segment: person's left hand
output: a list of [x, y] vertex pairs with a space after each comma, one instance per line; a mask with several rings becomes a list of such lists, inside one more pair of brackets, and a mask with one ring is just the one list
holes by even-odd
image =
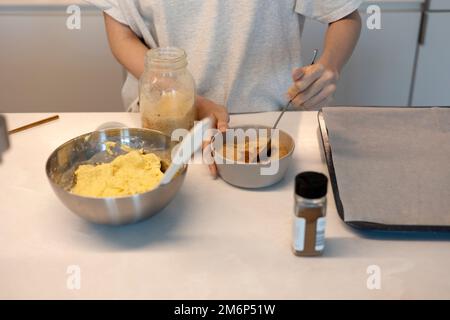
[[197, 110], [198, 120], [201, 120], [207, 117], [211, 117], [213, 119], [215, 127], [220, 131], [224, 132], [227, 130], [230, 119], [227, 109], [223, 106], [216, 103], [204, 97], [198, 96], [196, 98], [196, 106]]
[[327, 106], [331, 102], [333, 95], [336, 90], [339, 73], [329, 68], [328, 68], [319, 62], [316, 64], [298, 68], [292, 71], [293, 85], [288, 90], [287, 96], [290, 100], [298, 94], [298, 96], [292, 102], [296, 107], [308, 110], [317, 109]]
[[[216, 103], [206, 98], [197, 95], [196, 100], [196, 104], [198, 119], [201, 120], [207, 117], [212, 117], [215, 126], [219, 131], [224, 132], [227, 130], [230, 119], [227, 109], [223, 106]], [[210, 172], [213, 178], [217, 178], [218, 174], [217, 169], [215, 163], [210, 163], [209, 168]], [[203, 147], [203, 149], [210, 153], [211, 141], [205, 141]]]

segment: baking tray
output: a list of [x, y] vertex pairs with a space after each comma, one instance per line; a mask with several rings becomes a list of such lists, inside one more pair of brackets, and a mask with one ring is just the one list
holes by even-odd
[[[345, 214], [344, 205], [340, 197], [335, 168], [333, 162], [332, 148], [329, 140], [328, 131], [322, 110], [318, 114], [318, 121], [320, 130], [320, 134], [324, 153], [328, 170], [333, 193], [338, 214], [344, 223], [345, 223], [349, 226], [362, 231], [366, 230], [369, 231], [393, 231], [397, 232], [401, 231], [424, 232], [450, 232], [450, 226], [411, 225], [396, 225], [382, 224], [370, 222], [358, 221], [345, 221]], [[432, 108], [430, 107], [415, 107], [418, 108]]]

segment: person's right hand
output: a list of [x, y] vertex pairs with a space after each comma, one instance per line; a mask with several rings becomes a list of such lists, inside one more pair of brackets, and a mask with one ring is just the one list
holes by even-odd
[[[216, 104], [216, 103], [206, 98], [197, 95], [196, 100], [196, 106], [197, 110], [198, 120], [201, 120], [211, 116], [214, 122], [216, 127], [219, 131], [224, 132], [228, 129], [228, 125], [230, 118], [227, 110], [224, 106]], [[217, 168], [215, 164], [211, 164], [209, 167], [210, 171], [214, 178], [218, 177], [217, 176]], [[203, 147], [205, 148], [209, 148], [210, 142], [206, 142]]]
[[329, 106], [332, 100], [333, 95], [336, 90], [339, 77], [339, 73], [326, 66], [319, 61], [316, 64], [298, 68], [294, 70], [292, 74], [293, 84], [288, 91], [288, 100], [293, 99], [293, 105], [304, 110], [320, 110], [322, 107]]

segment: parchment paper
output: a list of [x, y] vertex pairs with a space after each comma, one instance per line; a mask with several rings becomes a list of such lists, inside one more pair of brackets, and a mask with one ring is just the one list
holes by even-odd
[[334, 107], [323, 110], [329, 137], [340, 197], [344, 208], [345, 221], [367, 222], [394, 225], [421, 226], [450, 226], [450, 108], [400, 108]]

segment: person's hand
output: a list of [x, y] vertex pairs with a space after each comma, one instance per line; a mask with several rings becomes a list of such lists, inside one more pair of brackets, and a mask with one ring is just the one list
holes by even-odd
[[287, 95], [290, 100], [294, 98], [293, 103], [296, 107], [301, 108], [306, 110], [319, 109], [326, 106], [331, 102], [333, 95], [336, 90], [339, 73], [336, 71], [326, 67], [320, 63], [295, 69], [292, 73], [293, 84], [289, 89]]
[[[227, 109], [223, 106], [217, 104], [210, 100], [200, 96], [197, 96], [196, 100], [196, 104], [198, 119], [201, 120], [210, 117], [214, 120], [216, 128], [221, 132], [225, 132], [228, 128], [229, 119], [229, 115]], [[211, 164], [209, 167], [211, 173], [214, 178], [218, 177], [217, 176], [217, 168], [215, 164]], [[210, 148], [210, 141], [204, 144], [203, 148]]]
[[229, 119], [229, 115], [227, 109], [223, 106], [219, 105], [212, 101], [206, 98], [197, 95], [196, 99], [196, 103], [197, 113], [199, 120], [206, 119], [204, 118], [211, 117], [215, 122], [216, 128], [224, 133], [228, 127]]

